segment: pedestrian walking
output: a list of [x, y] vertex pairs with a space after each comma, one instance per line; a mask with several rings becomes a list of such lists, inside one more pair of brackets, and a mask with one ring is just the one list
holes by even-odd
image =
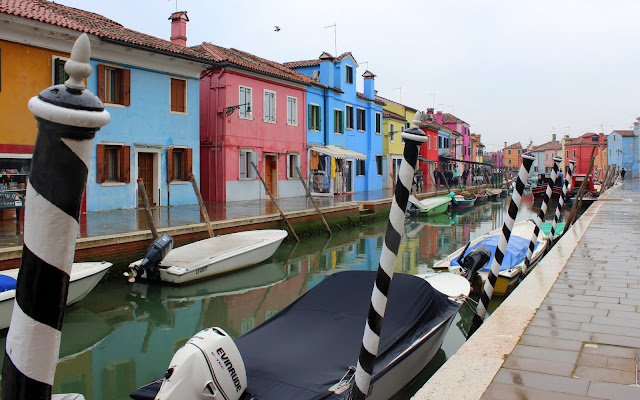
[[416, 181], [417, 189], [418, 193], [422, 193], [423, 187], [423, 170], [420, 168], [418, 168], [415, 175], [416, 175]]
[[624, 181], [626, 172], [624, 166], [621, 170], [620, 174], [622, 179], [622, 181]]

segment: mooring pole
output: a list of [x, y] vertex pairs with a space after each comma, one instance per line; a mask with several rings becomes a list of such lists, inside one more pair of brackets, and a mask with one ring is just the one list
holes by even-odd
[[554, 163], [550, 178], [545, 191], [540, 209], [535, 219], [535, 226], [532, 234], [521, 274], [523, 278], [528, 272], [534, 250], [537, 243], [542, 223], [544, 222], [545, 216], [550, 200], [553, 195], [553, 188], [555, 187], [558, 175], [558, 163], [562, 161], [562, 158], [557, 157], [553, 157]]
[[317, 212], [320, 216], [326, 229], [330, 236], [332, 235], [332, 232], [323, 214], [312, 195], [311, 194], [309, 189], [308, 186], [303, 178], [302, 178], [300, 169], [296, 165], [296, 171], [300, 180], [303, 185], [306, 192], [307, 196], [311, 201], [313, 205]]
[[562, 186], [562, 193], [559, 199], [558, 205], [556, 209], [549, 237], [549, 245], [553, 246], [553, 242], [557, 225], [560, 219], [561, 212], [569, 189], [569, 184], [567, 183], [572, 181], [573, 168], [575, 167], [576, 160], [570, 160], [569, 168], [568, 168], [566, 173], [565, 180]]
[[277, 202], [260, 173], [257, 167], [252, 160], [251, 164], [263, 185], [266, 191], [270, 198], [276, 206], [281, 216], [291, 232], [295, 239], [299, 242], [300, 240], [287, 218], [279, 206], [278, 202]]
[[191, 182], [196, 196], [198, 201], [200, 210], [203, 217], [205, 221], [209, 237], [214, 237], [213, 229], [212, 229], [210, 220], [208, 214], [207, 210], [202, 197], [195, 177], [193, 174], [190, 174], [189, 179]]
[[[428, 139], [422, 130], [414, 126], [401, 133], [402, 137], [405, 141], [404, 151], [393, 200], [390, 211], [382, 252], [372, 293], [371, 301], [367, 319], [365, 326], [362, 344], [355, 373], [355, 381], [351, 388], [348, 399], [353, 400], [361, 400], [367, 397], [369, 390], [385, 312], [389, 290], [392, 280], [399, 247], [404, 231], [405, 212], [417, 162], [419, 146]], [[419, 124], [418, 116], [413, 125]]]
[[64, 69], [70, 77], [63, 85], [57, 85], [44, 90], [29, 100], [28, 106], [38, 122], [38, 133], [34, 149], [26, 193], [23, 252], [17, 281], [14, 307], [6, 342], [6, 348], [2, 376], [2, 400], [27, 399], [49, 399], [58, 360], [61, 332], [79, 224], [78, 220], [87, 179], [96, 131], [108, 123], [110, 116], [97, 96], [86, 90], [83, 81], [91, 74], [89, 37], [83, 33], [76, 41]]
[[154, 222], [152, 213], [147, 195], [145, 186], [144, 182], [142, 178], [138, 178], [137, 182], [138, 184], [138, 192], [143, 202], [143, 205], [145, 209], [145, 213], [147, 220], [152, 236], [154, 240], [158, 238], [157, 230]]
[[521, 167], [517, 176], [515, 189], [512, 196], [499, 241], [496, 249], [495, 254], [480, 300], [478, 304], [476, 314], [483, 319], [487, 311], [494, 287], [500, 272], [501, 266], [507, 247], [508, 243], [519, 208], [522, 198], [522, 194], [529, 175], [529, 171], [535, 159], [533, 155], [523, 154]]
[[581, 197], [583, 196], [585, 188], [593, 167], [595, 159], [593, 155], [595, 151], [595, 147], [593, 147], [591, 152], [590, 161], [585, 179], [582, 182], [577, 192], [573, 202], [572, 208], [566, 219], [565, 226], [563, 233], [564, 234], [576, 220], [578, 211], [581, 205]]

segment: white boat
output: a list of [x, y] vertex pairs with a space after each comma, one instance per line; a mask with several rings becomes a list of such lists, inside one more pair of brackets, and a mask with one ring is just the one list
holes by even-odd
[[[368, 311], [371, 290], [377, 271], [346, 271], [333, 274], [261, 325], [234, 340], [219, 328], [209, 328], [198, 333], [177, 352], [171, 362], [166, 375], [130, 394], [133, 399], [189, 399], [221, 398], [232, 400], [243, 398], [259, 400], [273, 400], [346, 399], [353, 381], [354, 366], [357, 361]], [[469, 282], [463, 277], [448, 273], [419, 276], [395, 273], [386, 308], [387, 318], [383, 326], [368, 399], [386, 400], [391, 398], [408, 384], [427, 366], [439, 349], [446, 333], [470, 290]]]
[[[75, 303], [83, 299], [98, 283], [112, 265], [110, 262], [103, 261], [101, 262], [91, 262], [73, 263], [71, 271], [67, 301], [67, 306]], [[0, 330], [9, 327], [13, 310], [15, 295], [15, 280], [17, 280], [19, 268], [1, 271], [0, 274], [4, 281], [10, 282], [13, 278], [13, 288], [0, 292]]]
[[173, 240], [167, 235], [163, 235], [151, 245], [145, 258], [135, 261], [129, 265], [132, 277], [139, 275], [144, 278], [155, 279], [176, 284], [188, 282], [234, 271], [249, 266], [257, 264], [271, 257], [287, 235], [287, 231], [281, 230], [251, 230], [212, 237], [172, 249]]
[[[535, 226], [534, 221], [528, 220], [514, 224], [507, 248], [507, 252], [503, 260], [498, 278], [494, 286], [493, 294], [503, 296], [508, 294], [517, 286], [528, 248]], [[467, 247], [463, 246], [445, 258], [434, 264], [433, 269], [446, 269], [455, 274], [464, 275], [471, 279], [475, 277], [469, 275], [467, 269], [463, 267], [459, 261], [461, 253], [465, 250], [465, 257], [481, 246], [484, 246], [490, 250], [490, 256], [486, 263], [477, 272], [482, 282], [471, 281], [474, 291], [478, 291], [486, 280], [494, 257], [496, 246], [501, 235], [502, 227], [493, 231], [486, 233], [472, 241]], [[534, 265], [544, 254], [547, 247], [548, 237], [540, 230], [537, 243], [532, 255], [530, 264]]]

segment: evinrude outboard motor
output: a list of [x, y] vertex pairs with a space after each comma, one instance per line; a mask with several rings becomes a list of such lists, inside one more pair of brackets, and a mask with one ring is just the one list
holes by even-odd
[[140, 275], [144, 272], [146, 278], [151, 279], [159, 279], [159, 268], [158, 264], [165, 258], [172, 249], [173, 245], [173, 238], [167, 234], [164, 234], [157, 238], [149, 247], [145, 256], [140, 263], [134, 263], [130, 264], [131, 272], [128, 276], [130, 282], [134, 282], [136, 276]]
[[206, 329], [197, 333], [182, 347], [175, 354], [171, 361], [155, 400], [215, 399], [239, 400], [247, 386], [247, 381], [245, 367], [239, 351], [232, 339], [225, 331], [220, 328], [215, 327]]
[[485, 246], [478, 246], [478, 247], [469, 252], [460, 263], [460, 265], [466, 278], [471, 284], [474, 291], [479, 291], [482, 281], [477, 272], [484, 267], [491, 258], [491, 251]]

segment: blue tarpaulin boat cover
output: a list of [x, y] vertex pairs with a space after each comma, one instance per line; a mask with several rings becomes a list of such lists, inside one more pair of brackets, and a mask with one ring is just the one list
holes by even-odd
[[[337, 395], [327, 390], [339, 381], [351, 366], [356, 366], [361, 346], [364, 327], [370, 303], [372, 288], [376, 275], [376, 271], [346, 271], [333, 274], [263, 324], [235, 340], [243, 359], [247, 372], [249, 398], [259, 400], [308, 399], [340, 399], [349, 392]], [[374, 375], [418, 338], [455, 314], [459, 308], [459, 304], [450, 300], [423, 279], [412, 275], [396, 273], [390, 288]], [[134, 392], [131, 397], [138, 399], [153, 399], [153, 397], [143, 397]]]
[[10, 290], [15, 290], [16, 288], [16, 279], [12, 277], [4, 275], [0, 275], [0, 292], [2, 292]]
[[[519, 236], [511, 235], [509, 239], [508, 246], [501, 265], [501, 271], [507, 270], [521, 263], [525, 260], [530, 240]], [[498, 242], [501, 236], [499, 233], [488, 237], [470, 248], [465, 252], [465, 256], [475, 248], [481, 246], [487, 247], [491, 252], [491, 257], [487, 264], [479, 271], [489, 271], [494, 258]], [[451, 265], [459, 265], [458, 260], [456, 259], [451, 260]], [[536, 247], [540, 244], [537, 241]]]

